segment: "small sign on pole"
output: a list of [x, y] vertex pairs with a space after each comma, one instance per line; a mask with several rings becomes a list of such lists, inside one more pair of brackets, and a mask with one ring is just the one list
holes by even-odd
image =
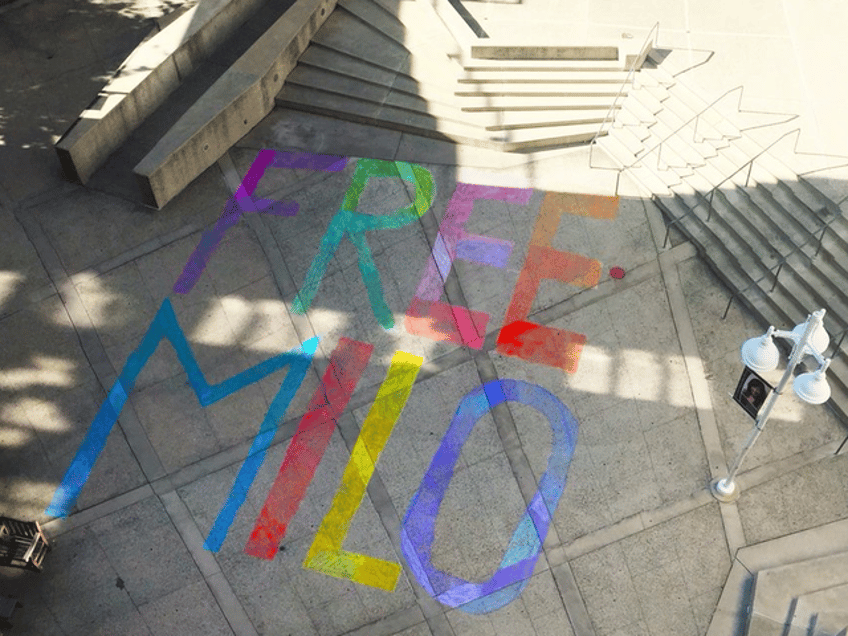
[[773, 387], [765, 380], [754, 371], [746, 366], [743, 371], [733, 395], [733, 399], [753, 418], [756, 418], [759, 411]]

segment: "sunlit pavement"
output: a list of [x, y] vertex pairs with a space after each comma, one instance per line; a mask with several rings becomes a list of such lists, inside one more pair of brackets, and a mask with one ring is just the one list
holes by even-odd
[[[385, 131], [277, 110], [164, 210], [154, 213], [107, 195], [62, 182], [50, 143], [90, 100], [101, 76], [121, 58], [120, 34], [141, 39], [138, 15], [165, 9], [49, 2], [8, 9], [0, 17], [2, 237], [0, 241], [0, 514], [41, 521], [55, 544], [41, 574], [0, 571], [0, 594], [21, 598], [13, 634], [466, 635], [678, 635], [705, 634], [737, 548], [848, 517], [848, 458], [834, 455], [847, 432], [825, 408], [805, 405], [787, 391], [742, 470], [739, 502], [719, 505], [706, 485], [726, 470], [753, 423], [729, 396], [742, 369], [737, 348], [763, 329], [735, 305], [721, 321], [728, 294], [684, 242], [664, 251], [658, 212], [626, 182], [616, 200], [611, 174], [589, 170], [586, 150], [554, 151], [506, 170], [447, 160], [451, 148]], [[249, 212], [225, 232], [187, 293], [173, 291], [175, 282], [264, 148], [285, 153], [336, 155], [336, 170], [267, 168], [253, 198], [298, 202], [295, 216]], [[207, 383], [236, 391], [213, 402], [165, 339], [142, 367], [129, 356], [151, 353], [144, 338], [166, 299], [193, 356]], [[325, 260], [317, 258], [347, 194], [355, 190], [362, 215], [387, 218], [418, 201], [398, 227], [355, 234], [369, 246], [357, 253], [349, 231]], [[118, 387], [127, 389], [119, 420], [94, 466], [58, 492], [66, 472], [91, 445], [84, 436]], [[693, 28], [698, 16], [658, 1], [656, 20], [686, 18], [692, 47], [755, 23], [728, 18], [722, 29]], [[758, 41], [775, 46], [800, 35], [773, 32], [787, 24], [767, 12]], [[515, 319], [533, 324], [539, 347], [510, 345]], [[291, 350], [293, 364], [248, 378], [237, 374]], [[481, 415], [465, 440], [453, 423], [458, 405]], [[394, 176], [356, 177], [372, 157], [374, 169], [398, 170]], [[809, 102], [765, 88], [758, 99]], [[51, 503], [72, 513], [61, 520], [44, 513]], [[791, 72], [821, 87], [800, 62]], [[294, 381], [297, 361], [309, 363], [299, 387]], [[326, 449], [312, 432], [328, 421]], [[561, 405], [555, 418], [539, 409], [542, 403]], [[412, 505], [442, 495], [440, 508]], [[462, 194], [474, 206], [463, 225]], [[302, 447], [285, 458], [296, 430]], [[554, 475], [568, 475], [560, 497], [556, 487]], [[507, 585], [485, 587], [498, 571]], [[718, 79], [703, 71], [704, 92]], [[260, 558], [256, 531], [268, 537]], [[311, 362], [307, 342], [319, 337]]]

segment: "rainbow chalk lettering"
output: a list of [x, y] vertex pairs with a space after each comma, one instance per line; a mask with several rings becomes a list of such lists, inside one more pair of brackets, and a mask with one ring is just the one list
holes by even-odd
[[105, 446], [109, 434], [118, 418], [139, 374], [163, 339], [167, 339], [174, 349], [202, 408], [222, 399], [284, 367], [290, 367], [286, 377], [272, 403], [239, 473], [207, 543], [220, 545], [235, 514], [252, 482], [276, 430], [276, 425], [305, 377], [318, 343], [317, 336], [306, 341], [300, 347], [270, 358], [215, 385], [208, 384], [184, 335], [169, 300], [165, 298], [137, 349], [129, 356], [119, 376], [97, 414], [45, 512], [50, 516], [63, 517], [68, 515], [86, 482], [95, 463]]
[[482, 348], [489, 316], [483, 312], [473, 311], [465, 307], [451, 305], [440, 301], [445, 282], [456, 258], [499, 268], [505, 267], [513, 248], [513, 242], [468, 233], [465, 227], [473, 211], [474, 201], [484, 199], [526, 205], [532, 196], [532, 189], [523, 189], [483, 186], [458, 183], [442, 219], [433, 250], [418, 288], [406, 313], [405, 326], [408, 333], [463, 345], [478, 349]]
[[601, 262], [575, 253], [559, 251], [549, 246], [564, 213], [603, 219], [615, 219], [618, 207], [618, 197], [612, 197], [548, 192], [545, 196], [536, 222], [525, 262], [515, 287], [497, 343], [498, 353], [518, 357], [527, 361], [561, 368], [568, 373], [575, 373], [586, 337], [582, 334], [545, 326], [526, 321], [542, 279], [552, 279], [583, 288], [593, 287], [599, 282]]
[[214, 227], [202, 237], [200, 242], [191, 255], [173, 287], [175, 293], [185, 294], [192, 290], [212, 255], [229, 228], [237, 224], [244, 212], [260, 212], [282, 216], [294, 216], [300, 207], [297, 202], [266, 199], [255, 200], [252, 196], [261, 178], [269, 167], [334, 172], [343, 170], [347, 161], [347, 157], [276, 151], [269, 149], [263, 149], [257, 155], [234, 196], [229, 199], [221, 216]]
[[[402, 551], [416, 579], [432, 597], [444, 604], [471, 613], [487, 613], [504, 606], [516, 598], [530, 579], [553, 515], [565, 486], [568, 468], [577, 440], [578, 424], [568, 409], [551, 393], [539, 386], [515, 380], [504, 379], [489, 382], [471, 391], [461, 400], [453, 420], [410, 503], [401, 527], [401, 545]], [[492, 408], [506, 401], [515, 401], [535, 408], [546, 416], [551, 426], [553, 438], [547, 469], [524, 515], [512, 537], [498, 569], [489, 580], [483, 583], [472, 583], [438, 570], [432, 564], [431, 553], [437, 515], [448, 488], [462, 448], [477, 421]]]
[[277, 476], [270, 490], [244, 550], [249, 555], [269, 560], [277, 554], [279, 543], [285, 536], [288, 525], [296, 513], [316, 470], [326, 450], [337, 421], [347, 404], [367, 364], [373, 350], [372, 345], [342, 337], [332, 353], [321, 384], [315, 391], [286, 452]]
[[[292, 312], [301, 314], [306, 312], [314, 299], [329, 263], [339, 246], [342, 239], [347, 235], [356, 248], [359, 267], [373, 311], [379, 322], [387, 330], [394, 326], [393, 316], [384, 299], [379, 275], [369, 246], [364, 235], [368, 231], [401, 228], [415, 221], [428, 211], [435, 195], [435, 186], [431, 173], [420, 165], [369, 159], [359, 159], [350, 185], [343, 200], [341, 207], [331, 221], [321, 241], [318, 253], [313, 260], [300, 291], [292, 306]], [[373, 215], [356, 212], [359, 200], [369, 180], [376, 177], [391, 177], [403, 179], [415, 186], [415, 199], [410, 205], [385, 215]]]
[[423, 359], [398, 350], [394, 355], [385, 379], [365, 419], [329, 511], [324, 518], [304, 561], [303, 567], [336, 577], [386, 590], [393, 591], [400, 573], [400, 565], [365, 555], [342, 550], [342, 546], [353, 517], [360, 505], [378, 459], [406, 403]]
[[[418, 582], [439, 602], [472, 613], [488, 613], [513, 601], [527, 584], [565, 485], [569, 463], [575, 447], [578, 425], [568, 409], [553, 394], [534, 384], [508, 379], [489, 382], [465, 395], [405, 514], [401, 530], [401, 550]], [[486, 582], [474, 584], [436, 569], [431, 558], [436, 519], [462, 448], [476, 422], [493, 407], [510, 400], [538, 408], [550, 421], [553, 438], [547, 469], [502, 558], [498, 571]], [[169, 302], [165, 299], [137, 349], [131, 354], [97, 414], [46, 511], [51, 516], [66, 516], [74, 505], [141, 371], [163, 338], [170, 341], [202, 408], [288, 366], [288, 371], [264, 419], [203, 547], [218, 551], [257, 474], [280, 422], [304, 379], [317, 348], [318, 338], [307, 339], [301, 346], [268, 359], [214, 386], [207, 384]], [[551, 279], [582, 288], [597, 285], [601, 270], [599, 261], [550, 247], [563, 213], [602, 219], [616, 218], [618, 198], [548, 192], [544, 195], [530, 244], [497, 340], [498, 352], [575, 373], [585, 336], [527, 321], [541, 279]], [[394, 319], [384, 299], [379, 274], [364, 235], [366, 231], [403, 228], [427, 213], [436, 193], [431, 172], [416, 164], [359, 158], [342, 203], [326, 231], [291, 310], [305, 314], [315, 297], [330, 261], [345, 235], [353, 242], [372, 310], [383, 328], [392, 328]], [[352, 519], [363, 498], [378, 459], [406, 403], [423, 359], [398, 350], [361, 430], [330, 508], [315, 536], [303, 566], [321, 573], [390, 591], [395, 588], [401, 565], [341, 549]], [[476, 200], [487, 199], [517, 205], [529, 205], [533, 190], [457, 183], [418, 288], [406, 313], [405, 326], [410, 333], [478, 349], [482, 347], [489, 315], [440, 301], [445, 281], [456, 259], [504, 269], [514, 248], [513, 242], [468, 233], [465, 228]], [[244, 550], [262, 559], [272, 559], [314, 476], [335, 427], [369, 361], [374, 346], [342, 337], [299, 425]], [[269, 167], [339, 172], [347, 165], [347, 157], [267, 150], [261, 150], [215, 226], [202, 237], [172, 289], [181, 295], [191, 291], [226, 232], [246, 211], [292, 217], [298, 211], [298, 202], [253, 198], [258, 183]], [[360, 197], [371, 178], [400, 178], [415, 187], [411, 205], [380, 216], [356, 212]]]

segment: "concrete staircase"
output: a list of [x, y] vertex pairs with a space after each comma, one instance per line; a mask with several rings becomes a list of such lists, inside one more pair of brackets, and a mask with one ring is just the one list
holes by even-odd
[[663, 213], [670, 231], [678, 230], [699, 249], [705, 260], [732, 292], [731, 301], [742, 303], [766, 326], [787, 329], [804, 320], [808, 313], [820, 307], [826, 308], [825, 325], [833, 340], [826, 355], [834, 357], [828, 375], [833, 394], [828, 404], [848, 425], [848, 347], [840, 344], [848, 326], [848, 223], [843, 216], [848, 188], [848, 158], [817, 158], [818, 165], [809, 171], [809, 159], [795, 152], [798, 130], [790, 130], [791, 117], [775, 114], [739, 111], [742, 89], [733, 89], [709, 105], [685, 85], [680, 77], [688, 67], [669, 52], [655, 51], [648, 58], [655, 68], [644, 66], [607, 135], [595, 143], [606, 153], [593, 154], [593, 162], [611, 161], [611, 167], [629, 175], [650, 196]]
[[629, 85], [625, 51], [616, 46], [549, 46], [477, 45], [459, 44], [428, 3], [412, 0], [339, 0], [336, 9], [313, 39], [277, 96], [276, 103], [284, 107], [458, 143], [504, 151], [526, 152], [589, 142], [594, 137], [618, 96]]
[[848, 550], [834, 554], [762, 570], [756, 574], [747, 632], [747, 636], [834, 636], [848, 628]]
[[848, 631], [848, 519], [738, 550], [720, 599], [706, 636], [844, 636]]

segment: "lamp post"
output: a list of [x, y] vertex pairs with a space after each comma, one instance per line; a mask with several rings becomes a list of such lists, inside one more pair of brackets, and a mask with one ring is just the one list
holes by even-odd
[[792, 340], [793, 346], [786, 371], [775, 389], [770, 395], [756, 418], [754, 428], [725, 478], [712, 480], [710, 490], [715, 498], [723, 502], [735, 501], [739, 495], [739, 489], [734, 480], [743, 461], [762, 431], [777, 399], [781, 395], [795, 368], [805, 355], [812, 355], [819, 364], [818, 370], [798, 375], [793, 384], [793, 388], [798, 397], [811, 404], [822, 404], [830, 398], [831, 390], [824, 375], [832, 359], [824, 359], [822, 355], [829, 343], [829, 337], [822, 324], [825, 310], [821, 309], [807, 316], [807, 321], [798, 325], [790, 332], [777, 330], [771, 325], [765, 335], [747, 340], [741, 348], [742, 362], [756, 372], [766, 372], [774, 370], [778, 365], [780, 354], [773, 341], [774, 337]]

